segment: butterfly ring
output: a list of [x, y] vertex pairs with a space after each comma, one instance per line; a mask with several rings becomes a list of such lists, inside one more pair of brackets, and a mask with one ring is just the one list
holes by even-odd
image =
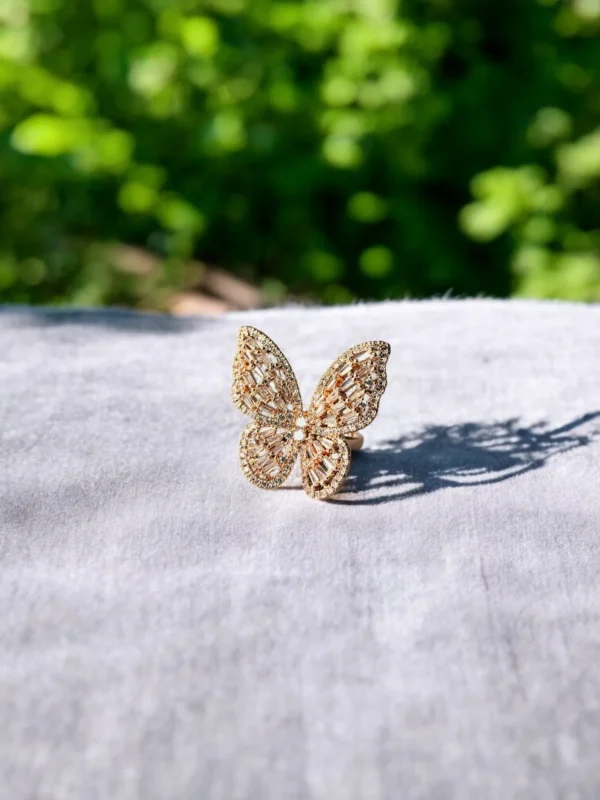
[[267, 489], [278, 487], [287, 479], [299, 455], [303, 487], [311, 498], [326, 499], [337, 493], [348, 474], [350, 463], [350, 450], [361, 448], [364, 438], [357, 432], [371, 423], [377, 414], [380, 399], [386, 388], [386, 365], [390, 352], [390, 345], [382, 341], [369, 341], [350, 348], [337, 358], [320, 380], [308, 408], [304, 410], [297, 380], [285, 356], [267, 335], [252, 327], [245, 326], [240, 329], [233, 367], [232, 399], [235, 406], [253, 421], [243, 430], [240, 440], [239, 453], [242, 470], [247, 479], [256, 486]]

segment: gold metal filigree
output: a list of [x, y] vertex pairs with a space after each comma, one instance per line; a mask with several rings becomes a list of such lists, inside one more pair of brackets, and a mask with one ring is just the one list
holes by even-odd
[[309, 497], [325, 499], [335, 494], [346, 478], [350, 464], [350, 446], [360, 446], [363, 439], [356, 433], [371, 423], [377, 414], [380, 399], [386, 387], [386, 365], [390, 352], [390, 345], [382, 341], [370, 341], [355, 346], [344, 352], [328, 369], [319, 382], [308, 409], [303, 410], [297, 380], [285, 356], [268, 336], [255, 328], [245, 326], [240, 329], [233, 367], [232, 399], [236, 407], [253, 420], [242, 432], [239, 449], [242, 470], [249, 481], [258, 487], [267, 489], [279, 487], [288, 477], [299, 455], [303, 486]]

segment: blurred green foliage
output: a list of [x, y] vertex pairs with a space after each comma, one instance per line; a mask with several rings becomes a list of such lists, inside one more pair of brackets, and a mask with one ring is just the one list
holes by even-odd
[[[459, 0], [0, 0], [0, 298], [10, 302], [163, 305], [170, 291], [192, 281], [186, 264], [192, 255], [255, 279], [275, 298], [287, 291], [340, 303], [358, 297], [424, 296], [446, 292], [600, 300], [600, 0], [505, 0], [501, 3]], [[115, 265], [113, 242], [133, 243], [161, 255], [165, 267], [158, 275], [124, 272]]]

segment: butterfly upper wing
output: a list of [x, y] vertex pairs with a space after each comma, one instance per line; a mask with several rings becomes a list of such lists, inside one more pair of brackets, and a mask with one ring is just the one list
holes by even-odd
[[242, 470], [247, 479], [256, 486], [266, 489], [275, 488], [283, 483], [289, 475], [296, 460], [297, 450], [293, 444], [292, 433], [289, 428], [282, 427], [259, 420], [255, 420], [242, 431], [239, 453]]
[[235, 406], [246, 415], [262, 421], [267, 425], [290, 424], [294, 416], [301, 412], [301, 398], [296, 378], [286, 358], [274, 342], [262, 332], [252, 327], [244, 326], [239, 331], [237, 349], [233, 365], [232, 399]]
[[320, 430], [348, 434], [363, 429], [371, 423], [377, 414], [380, 399], [387, 385], [386, 366], [390, 351], [389, 343], [381, 341], [370, 341], [355, 346], [346, 351], [330, 366], [321, 379], [313, 395], [309, 409], [309, 416], [314, 427]]

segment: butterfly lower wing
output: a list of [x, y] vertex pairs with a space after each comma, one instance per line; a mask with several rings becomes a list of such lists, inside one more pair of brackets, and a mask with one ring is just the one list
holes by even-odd
[[293, 441], [291, 430], [276, 425], [266, 424], [259, 420], [255, 420], [244, 428], [240, 438], [239, 453], [241, 467], [244, 474], [251, 483], [260, 488], [268, 489], [278, 487], [287, 479], [294, 465], [297, 455], [297, 449]]
[[389, 343], [381, 341], [370, 341], [355, 346], [346, 351], [330, 366], [321, 379], [313, 396], [309, 409], [309, 416], [314, 427], [325, 432], [329, 431], [341, 434], [353, 433], [364, 428], [371, 423], [377, 414], [379, 403], [387, 385], [386, 366], [390, 351]]
[[300, 458], [303, 488], [310, 497], [318, 499], [325, 499], [335, 494], [339, 489], [347, 476], [350, 465], [350, 449], [343, 435], [333, 431], [333, 433], [314, 433], [300, 446]]
[[265, 334], [252, 327], [244, 326], [239, 331], [237, 349], [233, 365], [232, 399], [235, 406], [246, 415], [273, 425], [289, 423], [300, 412], [302, 407], [300, 394], [296, 378], [286, 358], [274, 342]]

